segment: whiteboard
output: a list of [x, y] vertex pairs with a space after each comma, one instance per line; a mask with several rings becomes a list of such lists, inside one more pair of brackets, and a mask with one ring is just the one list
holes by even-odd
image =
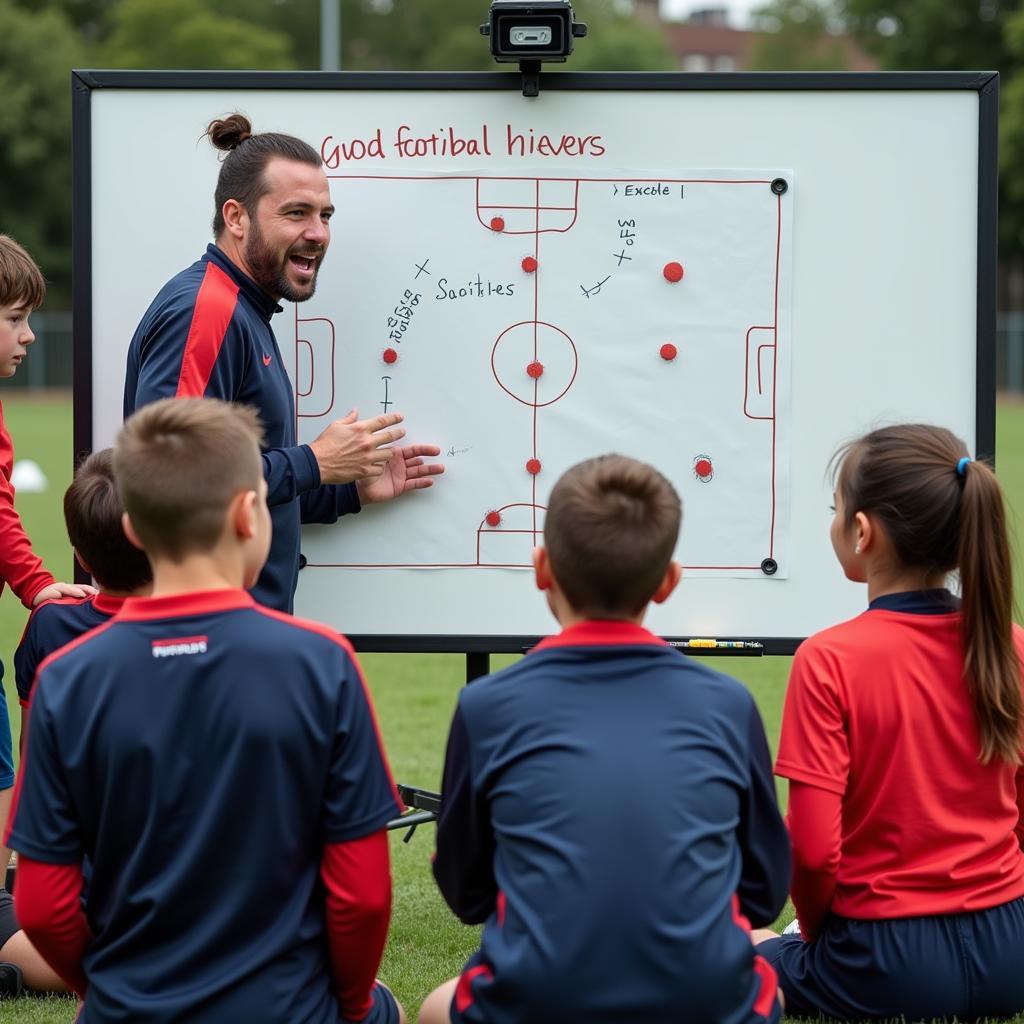
[[[525, 100], [513, 75], [427, 75], [81, 72], [75, 75], [76, 450], [110, 444], [119, 426], [127, 343], [150, 300], [169, 277], [198, 258], [208, 239], [218, 155], [200, 135], [209, 119], [239, 108], [262, 130], [287, 130], [322, 150], [337, 210], [316, 296], [275, 316], [276, 338], [295, 385], [299, 437], [306, 442], [348, 409], [403, 411], [410, 440], [440, 444], [447, 472], [434, 487], [324, 527], [306, 527], [296, 612], [342, 628], [365, 650], [519, 650], [554, 627], [528, 568], [530, 550], [542, 535], [546, 497], [560, 472], [583, 457], [614, 450], [648, 460], [668, 475], [683, 497], [682, 583], [668, 603], [651, 609], [647, 624], [662, 636], [758, 639], [773, 652], [864, 607], [865, 591], [845, 580], [830, 549], [828, 459], [841, 442], [885, 422], [916, 420], [946, 424], [979, 453], [992, 453], [994, 438], [995, 77], [991, 75], [542, 75], [541, 96]], [[132, 126], [145, 121], [160, 130], [141, 139]]]

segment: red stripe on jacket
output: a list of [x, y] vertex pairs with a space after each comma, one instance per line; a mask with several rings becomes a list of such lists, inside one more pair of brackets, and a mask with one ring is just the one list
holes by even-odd
[[[752, 966], [757, 990], [753, 1006], [754, 1013], [762, 1017], [769, 1017], [778, 997], [778, 979], [773, 967], [764, 957], [755, 953]], [[734, 893], [731, 899], [731, 914], [733, 923], [751, 937], [751, 926], [749, 920], [742, 912], [738, 895]]]
[[215, 366], [223, 341], [237, 304], [238, 286], [220, 267], [210, 260], [199, 289], [185, 346], [176, 393], [177, 398], [203, 397]]

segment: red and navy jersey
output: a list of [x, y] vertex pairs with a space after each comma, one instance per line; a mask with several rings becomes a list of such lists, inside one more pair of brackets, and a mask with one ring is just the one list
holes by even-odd
[[54, 578], [43, 566], [41, 559], [34, 553], [14, 504], [14, 489], [11, 483], [14, 459], [13, 445], [3, 419], [2, 405], [0, 408], [0, 592], [7, 583], [25, 606], [31, 608], [34, 600], [41, 590], [54, 583]]
[[120, 609], [124, 599], [100, 593], [84, 598], [65, 598], [44, 602], [33, 610], [14, 656], [15, 679], [21, 707], [28, 707], [32, 689], [39, 666], [48, 656], [85, 633], [105, 623]]
[[[1024, 797], [1024, 770], [998, 760], [983, 765], [979, 760], [980, 736], [963, 673], [964, 660], [958, 603], [943, 590], [886, 595], [875, 600], [862, 615], [810, 637], [797, 651], [787, 689], [776, 774], [842, 796], [841, 849], [832, 911], [844, 917], [869, 920], [966, 912], [997, 906], [1024, 895], [1024, 857], [1016, 831], [1020, 823], [1019, 796]], [[1024, 632], [1015, 626], [1017, 650], [1024, 656]]]
[[259, 603], [288, 612], [292, 608], [299, 564], [300, 523], [334, 523], [340, 515], [361, 509], [355, 485], [321, 485], [318, 464], [308, 445], [297, 445], [294, 393], [269, 321], [282, 308], [215, 245], [210, 244], [203, 258], [171, 279], [156, 296], [135, 332], [128, 352], [123, 409], [125, 418], [144, 405], [166, 397], [212, 397], [248, 405], [257, 410], [265, 433], [263, 458], [273, 530], [270, 554], [253, 593]]
[[343, 843], [378, 832], [400, 809], [361, 674], [348, 642], [326, 628], [262, 608], [245, 592], [232, 590], [169, 597], [128, 599], [114, 619], [47, 659], [39, 671], [31, 707], [28, 742], [16, 793], [8, 843], [28, 858], [50, 864], [93, 863], [86, 915], [94, 940], [82, 962], [89, 986], [83, 1020], [88, 1023], [131, 1020], [223, 1024], [227, 1021], [337, 1023], [339, 1007], [328, 975], [324, 896], [318, 873], [325, 844]]
[[459, 697], [446, 756], [434, 873], [446, 901], [465, 923], [484, 923], [480, 951], [462, 974], [454, 1002], [463, 1019], [491, 1022], [642, 1021], [714, 1020], [727, 1024], [770, 1012], [776, 995], [773, 971], [754, 951], [748, 927], [772, 922], [785, 902], [790, 876], [789, 843], [777, 805], [765, 732], [751, 695], [738, 683], [689, 659], [637, 625], [602, 621], [584, 623], [543, 642], [519, 663], [465, 689]]

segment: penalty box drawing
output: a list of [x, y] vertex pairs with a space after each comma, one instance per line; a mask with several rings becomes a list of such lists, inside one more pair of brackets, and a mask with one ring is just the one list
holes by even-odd
[[330, 421], [356, 407], [362, 417], [393, 410], [404, 412], [410, 440], [440, 444], [447, 472], [437, 486], [410, 501], [376, 508], [336, 530], [310, 530], [302, 544], [310, 566], [434, 568], [528, 567], [542, 532], [548, 494], [562, 471], [583, 458], [615, 450], [650, 462], [672, 480], [684, 502], [684, 530], [677, 556], [688, 571], [713, 576], [786, 576], [788, 547], [789, 327], [792, 177], [786, 170], [659, 173], [632, 170], [600, 177], [517, 175], [332, 176], [333, 240], [314, 296], [276, 326], [285, 360], [292, 363], [300, 438], [310, 440]]

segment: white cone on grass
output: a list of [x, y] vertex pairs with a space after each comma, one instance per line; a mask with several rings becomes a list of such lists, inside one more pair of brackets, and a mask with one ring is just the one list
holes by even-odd
[[31, 459], [23, 459], [15, 462], [12, 470], [11, 483], [15, 490], [24, 493], [37, 493], [45, 491], [48, 486], [48, 480], [39, 465]]

